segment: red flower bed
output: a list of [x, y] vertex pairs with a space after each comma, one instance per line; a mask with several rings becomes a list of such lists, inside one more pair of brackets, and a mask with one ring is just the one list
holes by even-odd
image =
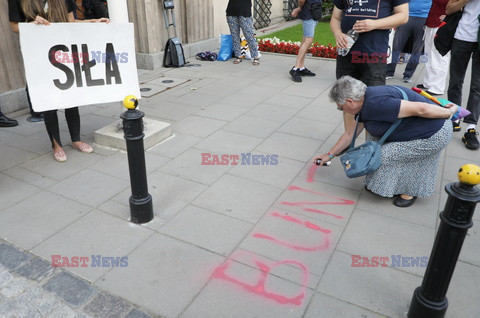
[[[296, 43], [278, 41], [278, 39], [260, 39], [258, 45], [259, 43], [259, 50], [265, 52], [269, 52], [276, 53], [298, 55], [299, 45], [300, 44]], [[335, 59], [337, 56], [336, 46], [333, 46], [330, 44], [326, 46], [320, 44], [316, 42], [309, 48], [308, 53], [312, 54], [312, 56], [317, 57], [330, 58]]]

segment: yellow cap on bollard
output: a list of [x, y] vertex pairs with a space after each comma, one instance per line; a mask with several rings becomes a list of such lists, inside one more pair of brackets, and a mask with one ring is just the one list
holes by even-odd
[[474, 164], [466, 164], [461, 167], [458, 172], [457, 177], [458, 175], [458, 180], [463, 184], [471, 186], [474, 186], [480, 183], [480, 167]]
[[138, 105], [138, 99], [133, 95], [129, 95], [124, 98], [123, 103], [124, 107], [128, 109], [136, 109], [136, 108]]

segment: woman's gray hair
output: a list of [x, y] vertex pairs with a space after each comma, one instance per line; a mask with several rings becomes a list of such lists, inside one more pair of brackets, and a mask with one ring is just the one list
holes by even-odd
[[337, 80], [330, 91], [329, 95], [330, 101], [337, 103], [335, 104], [343, 105], [346, 103], [346, 99], [351, 99], [355, 101], [359, 101], [364, 97], [366, 90], [367, 86], [363, 82], [352, 77], [347, 75], [348, 76], [344, 76]]

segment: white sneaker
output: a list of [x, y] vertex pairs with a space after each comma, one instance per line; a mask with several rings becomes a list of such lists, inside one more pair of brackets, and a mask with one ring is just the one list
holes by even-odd
[[388, 80], [388, 79], [392, 79], [395, 77], [391, 76], [386, 76], [385, 79]]

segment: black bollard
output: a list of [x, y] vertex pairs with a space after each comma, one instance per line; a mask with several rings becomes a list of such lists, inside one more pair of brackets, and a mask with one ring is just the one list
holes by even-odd
[[145, 155], [143, 139], [144, 138], [143, 127], [143, 121], [144, 113], [136, 109], [138, 102], [137, 98], [133, 96], [127, 96], [124, 100], [124, 105], [128, 110], [120, 115], [123, 121], [124, 137], [126, 141], [132, 194], [129, 199], [131, 216], [131, 221], [135, 223], [147, 223], [153, 219], [153, 211], [152, 198], [148, 191], [146, 172]]
[[465, 237], [469, 228], [473, 225], [472, 218], [477, 203], [480, 202], [480, 190], [474, 186], [480, 182], [480, 167], [469, 164], [461, 167], [458, 174], [460, 182], [448, 184], [445, 189], [449, 195], [444, 210], [440, 215], [441, 222], [436, 237], [422, 284], [414, 292], [408, 314], [408, 318], [444, 318], [448, 307], [448, 301], [446, 295]]

